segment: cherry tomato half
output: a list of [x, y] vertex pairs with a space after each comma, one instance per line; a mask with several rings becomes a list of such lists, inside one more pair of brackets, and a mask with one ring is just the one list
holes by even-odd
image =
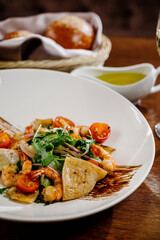
[[105, 123], [101, 123], [95, 122], [97, 123], [93, 123], [90, 127], [90, 129], [93, 139], [94, 139], [98, 142], [101, 143], [105, 141], [110, 135], [111, 130], [109, 125]]
[[34, 133], [33, 128], [33, 126], [29, 125], [31, 126], [28, 126], [24, 129], [26, 130], [26, 134], [33, 134]]
[[59, 127], [63, 128], [66, 127], [68, 128], [73, 127], [76, 125], [69, 119], [65, 118], [61, 116], [59, 116], [55, 118], [55, 122], [53, 123], [55, 123], [55, 127], [61, 128]]
[[4, 132], [0, 132], [0, 148], [8, 148], [10, 144], [10, 139], [8, 135], [6, 135], [8, 134]]
[[31, 193], [38, 189], [39, 185], [40, 187], [40, 183], [39, 179], [34, 179], [36, 180], [31, 179], [30, 174], [24, 174], [20, 176], [19, 177], [17, 181], [17, 185], [20, 190], [27, 193]]

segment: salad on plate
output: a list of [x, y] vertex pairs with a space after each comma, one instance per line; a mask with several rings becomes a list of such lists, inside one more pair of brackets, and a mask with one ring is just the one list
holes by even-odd
[[[96, 122], [89, 126], [76, 126], [71, 120], [61, 116], [57, 116], [54, 120], [52, 118], [46, 119], [35, 119], [23, 132], [13, 126], [0, 117], [0, 167], [2, 184], [5, 186], [0, 189], [0, 192], [12, 200], [24, 203], [33, 203], [33, 202], [49, 204], [59, 201], [65, 201], [80, 198], [91, 193], [99, 186], [103, 188], [110, 185], [113, 185], [113, 179], [109, 177], [118, 172], [115, 161], [111, 154], [115, 149], [103, 144], [106, 139], [110, 136], [111, 130], [109, 124]], [[109, 180], [112, 179], [111, 184]]]

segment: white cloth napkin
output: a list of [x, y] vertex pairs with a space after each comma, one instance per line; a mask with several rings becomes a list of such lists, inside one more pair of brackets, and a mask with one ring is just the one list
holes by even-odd
[[[87, 56], [93, 55], [95, 50], [99, 47], [101, 43], [102, 29], [102, 23], [100, 17], [96, 13], [90, 12], [85, 13], [75, 12], [63, 12], [59, 13], [46, 13], [33, 16], [25, 17], [10, 18], [2, 21], [0, 21], [0, 60], [33, 60], [54, 59], [69, 58], [80, 55]], [[95, 37], [92, 48], [91, 50], [73, 49], [65, 49], [51, 39], [43, 36], [47, 27], [56, 19], [67, 15], [75, 15], [79, 17], [83, 18], [90, 23], [93, 27], [95, 31]], [[26, 37], [22, 37], [5, 40], [3, 40], [5, 34], [11, 32], [15, 31], [18, 30], [25, 30], [35, 33]]]

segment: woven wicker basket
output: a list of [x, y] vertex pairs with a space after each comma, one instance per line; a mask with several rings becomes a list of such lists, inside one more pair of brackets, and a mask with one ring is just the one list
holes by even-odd
[[102, 36], [102, 43], [100, 47], [97, 51], [94, 52], [94, 55], [87, 57], [89, 56], [83, 56], [73, 57], [68, 59], [54, 60], [45, 60], [35, 61], [31, 60], [19, 61], [0, 61], [0, 69], [4, 69], [21, 68], [29, 68], [46, 69], [62, 71], [69, 72], [76, 68], [81, 66], [84, 65], [98, 66], [102, 66], [106, 60], [109, 56], [111, 49], [111, 42], [107, 36], [103, 35]]

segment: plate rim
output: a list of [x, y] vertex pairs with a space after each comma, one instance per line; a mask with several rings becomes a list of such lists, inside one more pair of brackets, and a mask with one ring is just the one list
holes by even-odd
[[[150, 136], [152, 144], [152, 158], [150, 161], [149, 168], [148, 166], [147, 170], [141, 179], [135, 186], [120, 197], [112, 203], [107, 204], [107, 207], [105, 204], [94, 209], [80, 213], [76, 214], [78, 213], [70, 214], [69, 216], [61, 217], [53, 218], [55, 217], [45, 217], [41, 218], [35, 217], [31, 218], [31, 217], [27, 218], [27, 219], [21, 216], [16, 216], [16, 218], [11, 216], [7, 213], [8, 216], [5, 216], [6, 212], [4, 214], [0, 212], [0, 218], [4, 220], [7, 220], [17, 222], [45, 222], [60, 222], [73, 220], [92, 215], [108, 209], [119, 203], [125, 199], [138, 189], [140, 186], [144, 181], [150, 172], [154, 162], [155, 154], [155, 141], [153, 133], [151, 128], [148, 122], [144, 116], [140, 111], [140, 110], [135, 107], [130, 101], [118, 93], [108, 87], [103, 85], [104, 84], [95, 81], [94, 84], [97, 84], [110, 91], [122, 98], [131, 106], [138, 112], [150, 131]], [[78, 76], [74, 76], [69, 73], [59, 71], [55, 70], [40, 69], [28, 68], [23, 68], [19, 69], [7, 69], [0, 70], [0, 78], [1, 76], [1, 72], [6, 72], [15, 71], [13, 72], [20, 71], [36, 71], [38, 75], [38, 72], [43, 71], [50, 72], [54, 74], [55, 72], [62, 75], [70, 75], [74, 78], [82, 79], [87, 81], [89, 82], [93, 82], [91, 79], [86, 79], [88, 78]]]

